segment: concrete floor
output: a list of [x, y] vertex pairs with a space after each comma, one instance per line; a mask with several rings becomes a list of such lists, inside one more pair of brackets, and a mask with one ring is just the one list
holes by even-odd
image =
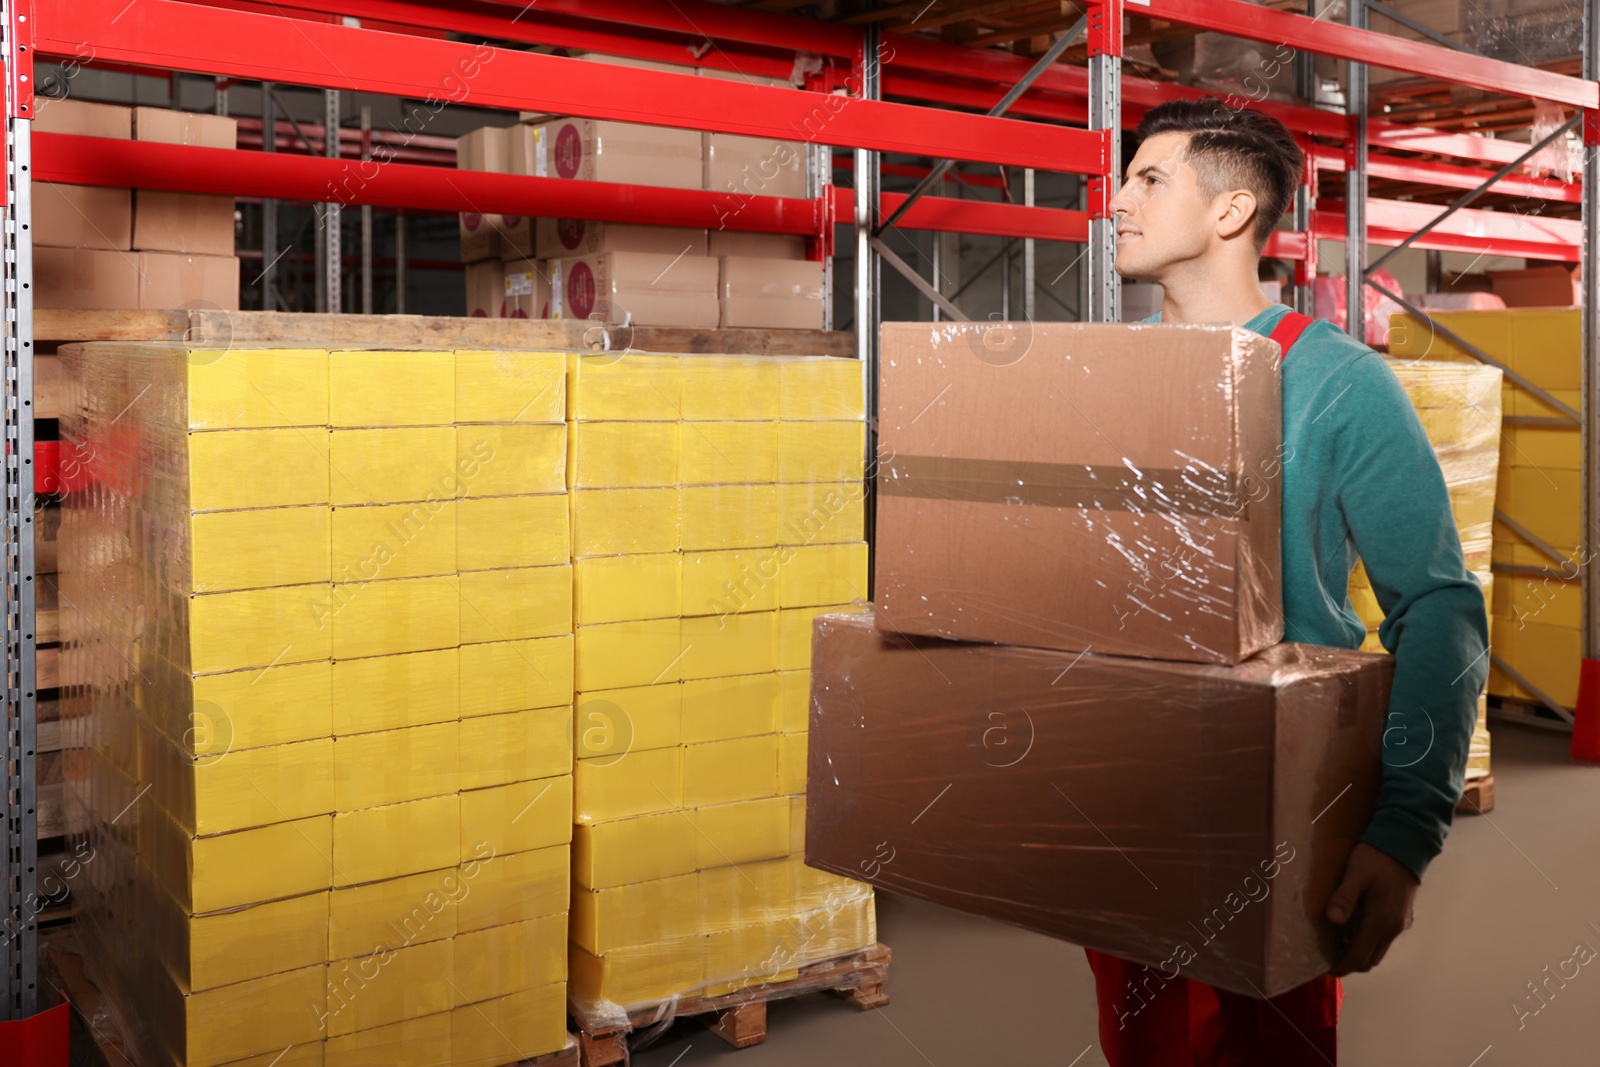
[[[1378, 970], [1346, 980], [1340, 1039], [1342, 1063], [1364, 1067], [1583, 1067], [1600, 1063], [1600, 955], [1585, 965], [1566, 963], [1566, 986], [1549, 980], [1543, 1008], [1519, 1019], [1511, 1004], [1520, 995], [1537, 1008], [1524, 986], [1570, 960], [1579, 943], [1600, 954], [1600, 769], [1567, 762], [1567, 737], [1502, 725], [1492, 739], [1498, 804], [1491, 815], [1460, 818], [1418, 897], [1415, 926], [1397, 941]], [[1008, 1064], [1096, 1067], [1106, 1062], [1098, 1047], [1092, 981], [1081, 948], [906, 898], [879, 895], [879, 938], [893, 949], [889, 1007], [864, 1014], [829, 996], [814, 995], [771, 1005], [768, 1043], [736, 1052], [696, 1023], [679, 1022], [656, 1045], [632, 1057], [636, 1067], [688, 1067], [727, 1060], [737, 1067], [966, 1067]]]

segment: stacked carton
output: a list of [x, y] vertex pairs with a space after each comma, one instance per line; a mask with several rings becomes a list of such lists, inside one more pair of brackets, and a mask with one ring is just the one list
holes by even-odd
[[[232, 197], [40, 182], [34, 186], [34, 294], [37, 307], [94, 308], [238, 308], [240, 264], [234, 254], [234, 205]], [[40, 97], [35, 132], [185, 144], [232, 149], [236, 144], [236, 123], [233, 119], [146, 107], [132, 108]]]
[[[1487, 606], [1494, 603], [1491, 561], [1495, 503], [1501, 436], [1502, 372], [1485, 365], [1391, 360], [1390, 364], [1416, 409], [1443, 470], [1468, 569], [1483, 586]], [[1384, 651], [1377, 632], [1385, 616], [1362, 566], [1358, 565], [1350, 584], [1350, 601], [1369, 630], [1362, 649], [1375, 652]], [[1486, 719], [1487, 697], [1480, 695], [1467, 772], [1468, 780], [1489, 774], [1490, 742]]]
[[863, 401], [859, 363], [826, 358], [574, 356], [568, 392], [575, 593], [576, 761], [571, 996], [582, 1019], [605, 1018], [627, 1007], [791, 977], [800, 965], [873, 944], [875, 937], [870, 889], [805, 868], [801, 862], [811, 618], [865, 594], [866, 545], [862, 543]]
[[142, 1063], [206, 1067], [275, 1057], [284, 1064], [502, 1065], [564, 1046], [566, 920], [571, 822], [571, 577], [567, 545], [563, 357], [512, 353], [195, 350], [156, 345], [91, 344], [63, 349], [76, 396], [63, 425], [94, 478], [67, 506], [64, 593], [84, 614], [69, 650], [72, 795], [90, 812], [80, 917], [94, 968]]
[[[1500, 440], [1496, 509], [1554, 551], [1552, 555], [1502, 521], [1494, 524], [1492, 564], [1500, 576], [1492, 597], [1491, 644], [1495, 655], [1550, 698], [1569, 708], [1576, 703], [1582, 651], [1580, 570], [1588, 557], [1581, 525], [1581, 458], [1579, 425], [1559, 420], [1562, 414], [1508, 379], [1502, 386], [1502, 404], [1507, 423]], [[1575, 410], [1580, 409], [1580, 311], [1575, 308], [1436, 313], [1433, 317], [1449, 330], [1498, 359]], [[1426, 324], [1397, 315], [1391, 354], [1405, 358], [1477, 363], [1473, 357]], [[1489, 693], [1533, 701], [1536, 696], [1504, 671], [1490, 672]]]

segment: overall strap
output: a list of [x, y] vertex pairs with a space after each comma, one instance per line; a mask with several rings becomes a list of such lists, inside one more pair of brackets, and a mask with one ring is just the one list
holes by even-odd
[[1280, 320], [1269, 336], [1280, 348], [1280, 360], [1286, 357], [1304, 330], [1315, 320], [1290, 309]]

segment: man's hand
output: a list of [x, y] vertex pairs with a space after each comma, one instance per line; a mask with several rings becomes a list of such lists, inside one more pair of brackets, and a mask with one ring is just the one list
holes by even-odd
[[1332, 896], [1326, 910], [1326, 918], [1341, 927], [1346, 951], [1330, 973], [1337, 977], [1369, 970], [1378, 964], [1395, 938], [1412, 924], [1412, 906], [1419, 883], [1406, 867], [1380, 850], [1359, 842], [1350, 855], [1341, 881]]

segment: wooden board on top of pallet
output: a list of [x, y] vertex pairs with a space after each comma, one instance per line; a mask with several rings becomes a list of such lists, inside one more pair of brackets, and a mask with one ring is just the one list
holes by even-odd
[[628, 1035], [634, 1031], [667, 1023], [676, 1018], [693, 1017], [738, 1049], [766, 1041], [766, 1009], [768, 1002], [820, 991], [834, 992], [863, 1011], [887, 1005], [890, 999], [884, 991], [891, 955], [890, 948], [880, 943], [864, 950], [800, 967], [798, 977], [785, 981], [759, 984], [717, 997], [692, 997], [631, 1010], [625, 1023], [574, 1012], [582, 1067], [596, 1067], [629, 1062]]

